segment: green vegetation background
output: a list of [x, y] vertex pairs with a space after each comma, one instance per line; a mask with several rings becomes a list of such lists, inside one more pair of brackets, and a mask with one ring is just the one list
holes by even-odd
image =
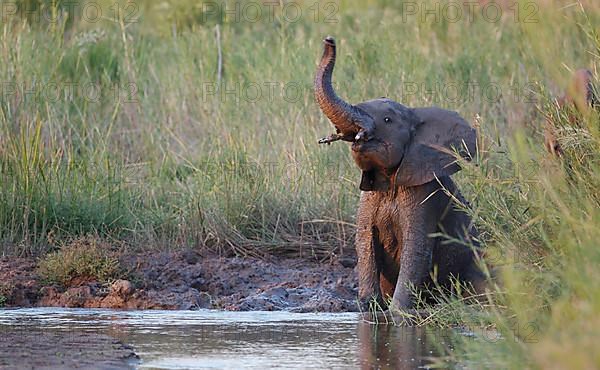
[[[600, 259], [599, 122], [596, 114], [576, 128], [552, 106], [552, 98], [562, 93], [573, 70], [584, 66], [596, 72], [600, 61], [600, 6], [591, 1], [585, 3], [554, 1], [505, 3], [500, 20], [476, 7], [473, 20], [465, 14], [456, 22], [423, 14], [424, 7], [444, 9], [446, 2], [418, 1], [417, 14], [409, 14], [403, 1], [282, 2], [259, 16], [242, 1], [238, 15], [222, 11], [236, 5], [179, 1], [98, 2], [103, 17], [93, 22], [94, 14], [82, 15], [83, 4], [68, 15], [65, 3], [32, 0], [13, 3], [21, 9], [41, 9], [43, 13], [3, 12], [0, 40], [0, 249], [3, 255], [40, 255], [61, 249], [71, 239], [91, 235], [131, 250], [197, 247], [225, 254], [249, 255], [284, 254], [323, 259], [352, 252], [358, 176], [344, 145], [318, 146], [315, 141], [333, 130], [314, 102], [311, 84], [324, 35], [334, 35], [340, 48], [334, 80], [340, 94], [352, 103], [384, 95], [410, 106], [437, 105], [457, 111], [481, 130], [479, 159], [455, 176], [468, 200], [488, 254], [488, 263], [498, 269], [502, 282], [476, 310], [450, 297], [439, 303], [438, 315], [424, 322], [434, 324], [460, 323], [498, 328], [504, 340], [455, 339], [461, 344], [447, 358], [448, 363], [476, 363], [491, 367], [599, 368], [600, 354], [594, 351], [600, 330]], [[563, 159], [550, 158], [543, 148], [542, 129], [549, 115], [565, 151]]]

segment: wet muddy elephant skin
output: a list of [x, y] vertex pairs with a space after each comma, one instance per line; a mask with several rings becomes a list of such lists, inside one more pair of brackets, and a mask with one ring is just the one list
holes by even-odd
[[[476, 132], [464, 119], [454, 112], [435, 107], [423, 108], [410, 108], [386, 98], [375, 99], [354, 105], [347, 103], [337, 96], [332, 86], [332, 76], [336, 52], [335, 41], [329, 37], [324, 40], [324, 50], [315, 80], [315, 95], [320, 108], [336, 128], [336, 132], [319, 142], [326, 143], [341, 140], [351, 142], [351, 153], [362, 174], [360, 185], [362, 191], [357, 219], [358, 226], [356, 244], [358, 257], [359, 297], [364, 306], [374, 298], [382, 305], [391, 297], [394, 308], [405, 309], [414, 308], [411, 286], [421, 287], [434, 279], [442, 285], [449, 285], [453, 275], [480, 288], [485, 278], [476, 265], [476, 254], [469, 245], [476, 244], [476, 232], [468, 215], [457, 207], [456, 201], [467, 204], [449, 176], [460, 170], [456, 155], [469, 159], [476, 154]], [[450, 239], [431, 236], [436, 233], [447, 235]]]
[[464, 202], [463, 198], [449, 177], [440, 177], [440, 183], [432, 181], [419, 186], [409, 187], [398, 186], [393, 192], [362, 192], [357, 218], [358, 224], [356, 245], [358, 260], [359, 288], [359, 297], [365, 309], [372, 298], [376, 298], [384, 308], [388, 298], [393, 297], [394, 305], [400, 308], [412, 308], [412, 302], [407, 283], [420, 285], [433, 283], [432, 274], [436, 274], [437, 283], [447, 288], [451, 285], [450, 277], [455, 276], [478, 287], [483, 283], [484, 277], [476, 266], [473, 251], [468, 247], [459, 243], [444, 243], [442, 238], [429, 237], [430, 234], [448, 234], [451, 238], [460, 240], [471, 239], [475, 233], [469, 217], [463, 212], [457, 209], [451, 197], [443, 190], [442, 186], [455, 197]]

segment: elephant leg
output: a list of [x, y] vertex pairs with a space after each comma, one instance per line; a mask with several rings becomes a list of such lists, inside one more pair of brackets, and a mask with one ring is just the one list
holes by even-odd
[[409, 236], [402, 252], [400, 271], [392, 302], [393, 307], [399, 309], [408, 309], [413, 307], [413, 303], [411, 293], [411, 288], [421, 286], [429, 274], [432, 251], [432, 246], [430, 242], [421, 243], [417, 241], [426, 239], [426, 236], [416, 235], [414, 236]]
[[370, 303], [374, 300], [381, 304], [382, 303], [380, 287], [380, 259], [381, 243], [379, 239], [379, 230], [373, 225], [373, 216], [372, 195], [362, 192], [357, 217], [356, 250], [358, 259], [357, 263], [359, 286], [359, 302], [361, 309], [368, 310]]
[[357, 265], [358, 269], [359, 287], [359, 300], [362, 309], [368, 309], [372, 300], [376, 300], [380, 305], [382, 302], [381, 297], [379, 276], [380, 274], [380, 267], [378, 261], [378, 253], [375, 252], [381, 248], [378, 236], [378, 229], [370, 225], [362, 225], [359, 223], [357, 236], [356, 247], [358, 259]]
[[412, 309], [414, 303], [412, 299], [411, 291], [411, 287], [420, 287], [429, 276], [431, 268], [433, 250], [436, 240], [428, 235], [435, 231], [437, 219], [434, 214], [426, 214], [424, 205], [419, 205], [411, 216], [410, 221], [405, 229], [402, 233], [403, 237], [403, 246], [400, 259], [400, 270], [392, 301], [392, 307], [396, 309]]

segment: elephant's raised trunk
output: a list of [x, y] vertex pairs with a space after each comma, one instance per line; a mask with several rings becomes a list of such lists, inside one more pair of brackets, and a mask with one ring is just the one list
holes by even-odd
[[333, 124], [341, 135], [343, 140], [351, 141], [358, 140], [370, 134], [373, 129], [373, 125], [371, 117], [361, 110], [338, 97], [333, 88], [332, 83], [332, 74], [335, 63], [336, 55], [336, 49], [335, 40], [329, 36], [324, 39], [324, 51], [318, 67], [314, 83], [315, 97], [320, 107], [323, 112]]

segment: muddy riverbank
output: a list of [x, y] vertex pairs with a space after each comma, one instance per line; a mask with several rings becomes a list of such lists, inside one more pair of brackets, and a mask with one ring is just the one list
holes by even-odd
[[265, 310], [287, 310], [297, 312], [333, 312], [356, 311], [357, 282], [354, 259], [350, 258], [337, 259], [322, 263], [304, 259], [273, 258], [269, 260], [247, 257], [233, 257], [205, 256], [191, 250], [176, 252], [163, 252], [123, 255], [119, 257], [119, 262], [125, 272], [121, 279], [101, 283], [92, 277], [80, 276], [65, 284], [47, 283], [38, 274], [38, 261], [32, 258], [0, 258], [0, 292], [5, 307], [63, 307], [145, 309], [172, 309], [187, 310], [210, 308], [238, 311]]

